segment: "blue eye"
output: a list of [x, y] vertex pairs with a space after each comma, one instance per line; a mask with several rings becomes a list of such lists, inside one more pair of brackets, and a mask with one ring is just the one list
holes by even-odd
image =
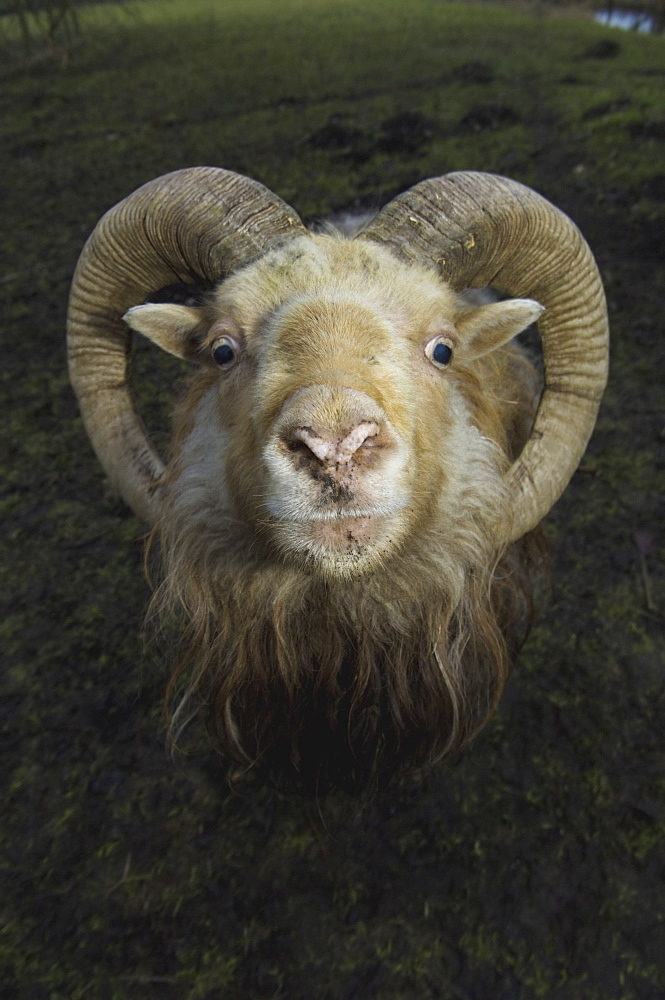
[[436, 337], [430, 342], [425, 349], [426, 355], [435, 366], [441, 368], [445, 368], [450, 364], [453, 354], [453, 349], [448, 340], [441, 337]]
[[221, 368], [227, 369], [233, 365], [237, 359], [237, 348], [235, 344], [231, 342], [230, 338], [225, 337], [216, 342], [212, 352], [213, 358], [216, 364]]
[[452, 357], [452, 348], [448, 345], [444, 343], [438, 343], [434, 349], [432, 356], [433, 360], [438, 364], [443, 365], [447, 365]]

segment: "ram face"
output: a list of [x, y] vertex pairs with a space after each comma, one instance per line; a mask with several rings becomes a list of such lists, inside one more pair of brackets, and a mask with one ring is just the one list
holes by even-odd
[[[425, 182], [392, 203], [355, 239], [308, 233], [292, 211], [262, 187], [224, 171], [203, 168], [175, 173], [145, 186], [102, 219], [79, 261], [70, 307], [70, 365], [89, 433], [109, 474], [133, 508], [153, 526], [161, 544], [163, 579], [154, 603], [168, 614], [182, 612], [183, 652], [169, 685], [173, 731], [177, 736], [200, 705], [220, 746], [235, 768], [261, 767], [273, 777], [318, 792], [340, 785], [355, 791], [376, 786], [461, 748], [484, 723], [500, 698], [513, 647], [525, 629], [537, 565], [533, 532], [572, 474], [590, 434], [606, 373], [606, 323], [603, 294], [592, 257], [572, 223], [539, 196], [505, 179], [465, 173]], [[198, 366], [190, 388], [176, 409], [171, 458], [164, 469], [134, 413], [125, 375], [131, 330]], [[545, 389], [539, 408], [534, 371], [511, 338], [542, 315]], [[205, 283], [211, 289], [201, 307], [141, 303], [153, 291], [175, 280]], [[460, 289], [492, 283], [514, 298], [474, 308], [458, 296]]]

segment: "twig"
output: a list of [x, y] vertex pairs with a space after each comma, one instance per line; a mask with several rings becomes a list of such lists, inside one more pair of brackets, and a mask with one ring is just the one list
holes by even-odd
[[655, 612], [656, 608], [651, 587], [651, 582], [646, 560], [646, 556], [651, 550], [653, 546], [653, 537], [650, 533], [642, 531], [637, 531], [633, 533], [632, 539], [637, 549], [638, 553], [642, 582], [647, 610]]

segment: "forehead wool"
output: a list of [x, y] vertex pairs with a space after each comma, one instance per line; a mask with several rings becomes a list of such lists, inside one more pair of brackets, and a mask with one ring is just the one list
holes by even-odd
[[227, 310], [248, 329], [255, 328], [261, 319], [289, 301], [305, 296], [309, 299], [325, 298], [328, 302], [351, 301], [362, 303], [396, 322], [409, 326], [427, 322], [439, 311], [452, 313], [457, 297], [437, 276], [434, 270], [426, 267], [406, 264], [378, 244], [362, 243], [328, 235], [308, 235], [294, 240], [285, 248], [270, 253], [226, 280], [216, 292], [214, 304], [222, 312]]

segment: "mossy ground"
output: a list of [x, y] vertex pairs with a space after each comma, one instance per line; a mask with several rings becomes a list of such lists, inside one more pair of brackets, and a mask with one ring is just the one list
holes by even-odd
[[[0, 149], [3, 420], [0, 429], [2, 535], [3, 772], [1, 982], [7, 1000], [282, 998], [290, 1000], [510, 1000], [652, 1000], [665, 994], [663, 544], [663, 300], [663, 40], [604, 29], [584, 20], [535, 18], [494, 5], [388, 0], [255, 0], [155, 2], [131, 7], [131, 18], [96, 7], [66, 66], [45, 62], [4, 74], [0, 91]], [[420, 178], [460, 168], [502, 172], [536, 187], [578, 221], [596, 254], [607, 287], [613, 335], [612, 377], [596, 433], [580, 470], [547, 521], [554, 557], [552, 598], [525, 648], [498, 715], [466, 756], [419, 787], [405, 786], [356, 815], [337, 802], [318, 812], [254, 784], [231, 794], [215, 758], [206, 754], [173, 762], [165, 752], [159, 707], [169, 650], [141, 642], [147, 587], [142, 576], [141, 527], [108, 488], [87, 442], [66, 375], [63, 316], [73, 267], [86, 235], [105, 209], [152, 176], [200, 162], [222, 165], [261, 179], [307, 217], [380, 202]], [[141, 405], [152, 426], [160, 423], [174, 372], [146, 347], [138, 353]]]

